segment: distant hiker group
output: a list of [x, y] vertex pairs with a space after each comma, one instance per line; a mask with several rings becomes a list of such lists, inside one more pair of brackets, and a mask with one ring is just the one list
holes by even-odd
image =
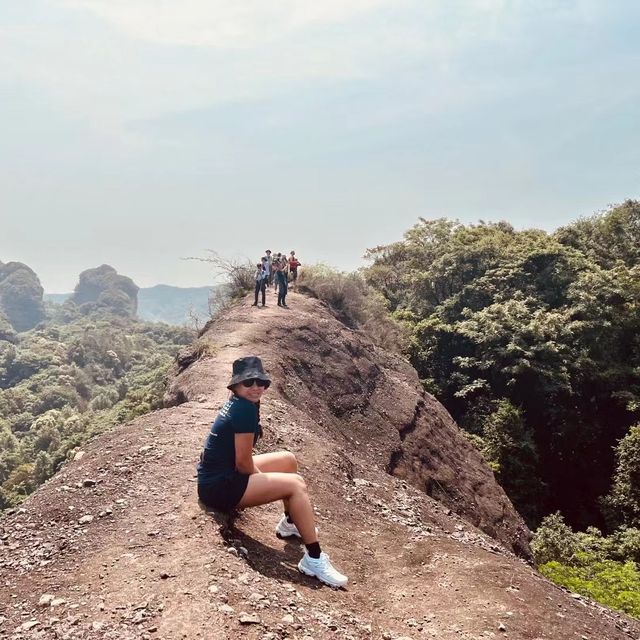
[[298, 270], [301, 264], [292, 250], [288, 256], [284, 253], [278, 253], [272, 256], [272, 251], [268, 249], [260, 262], [256, 264], [255, 281], [255, 300], [252, 306], [258, 306], [258, 298], [261, 293], [261, 306], [266, 306], [266, 289], [273, 286], [278, 296], [278, 306], [288, 308], [286, 301], [289, 285], [295, 288], [298, 276]]

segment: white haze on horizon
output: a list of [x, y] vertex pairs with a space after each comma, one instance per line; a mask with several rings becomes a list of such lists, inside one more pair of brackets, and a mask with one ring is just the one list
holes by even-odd
[[180, 260], [215, 250], [224, 255], [257, 259], [267, 247], [280, 251], [295, 249], [305, 262], [322, 261], [346, 270], [359, 267], [365, 248], [397, 240], [421, 216], [458, 218], [466, 222], [506, 219], [519, 228], [534, 226], [550, 229], [629, 197], [640, 197], [640, 129], [637, 124], [640, 6], [634, 2], [487, 0], [456, 0], [447, 3], [411, 0], [283, 0], [275, 4], [254, 0], [23, 0], [0, 7], [0, 258], [25, 262], [38, 273], [47, 292], [71, 292], [81, 271], [107, 262], [145, 288], [160, 283], [195, 287], [211, 283], [211, 270], [203, 263]]

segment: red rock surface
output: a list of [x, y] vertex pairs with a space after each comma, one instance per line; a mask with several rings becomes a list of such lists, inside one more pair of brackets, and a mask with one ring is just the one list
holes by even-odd
[[[99, 437], [15, 512], [0, 518], [0, 636], [17, 640], [64, 639], [235, 639], [419, 639], [626, 640], [640, 637], [640, 623], [557, 588], [511, 552], [519, 520], [476, 456], [442, 409], [430, 396], [422, 397], [412, 370], [401, 359], [378, 351], [360, 335], [341, 326], [321, 303], [292, 293], [290, 310], [277, 309], [270, 293], [268, 309], [251, 308], [246, 300], [228, 310], [181, 360], [185, 368], [172, 383], [170, 396], [182, 404], [147, 415]], [[282, 510], [278, 504], [246, 510], [229, 530], [200, 508], [195, 496], [195, 464], [211, 422], [224, 401], [231, 361], [250, 352], [261, 355], [276, 381], [261, 407], [265, 436], [259, 452], [286, 448], [296, 453], [315, 505], [321, 543], [336, 565], [351, 577], [347, 591], [334, 591], [297, 572], [300, 546], [276, 539], [273, 530]], [[429, 498], [422, 490], [429, 479], [435, 479], [446, 490]], [[504, 540], [504, 546], [473, 525], [474, 521]], [[501, 500], [504, 518], [489, 500]]]

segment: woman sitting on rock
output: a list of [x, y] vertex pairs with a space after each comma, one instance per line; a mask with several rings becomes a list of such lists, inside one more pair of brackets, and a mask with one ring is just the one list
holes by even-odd
[[283, 500], [284, 514], [276, 527], [276, 535], [281, 538], [297, 536], [305, 543], [306, 551], [298, 565], [299, 572], [312, 576], [333, 587], [344, 587], [349, 580], [332, 566], [327, 555], [321, 550], [314, 521], [314, 514], [304, 479], [297, 473], [298, 467], [296, 457], [287, 450], [253, 456], [253, 447], [263, 432], [259, 420], [259, 406], [262, 395], [270, 385], [272, 379], [265, 373], [261, 360], [256, 356], [248, 356], [236, 360], [233, 364], [232, 378], [227, 388], [233, 393], [216, 418], [206, 441], [198, 467], [198, 494], [201, 501], [215, 510], [228, 512], [236, 508], [245, 508]]

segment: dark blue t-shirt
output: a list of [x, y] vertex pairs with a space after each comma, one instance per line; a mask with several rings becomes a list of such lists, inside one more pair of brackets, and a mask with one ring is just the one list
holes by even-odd
[[256, 404], [248, 400], [234, 395], [222, 408], [215, 420], [205, 443], [201, 458], [197, 468], [199, 485], [207, 485], [236, 474], [235, 443], [235, 433], [254, 433], [254, 445], [261, 434], [258, 408]]

